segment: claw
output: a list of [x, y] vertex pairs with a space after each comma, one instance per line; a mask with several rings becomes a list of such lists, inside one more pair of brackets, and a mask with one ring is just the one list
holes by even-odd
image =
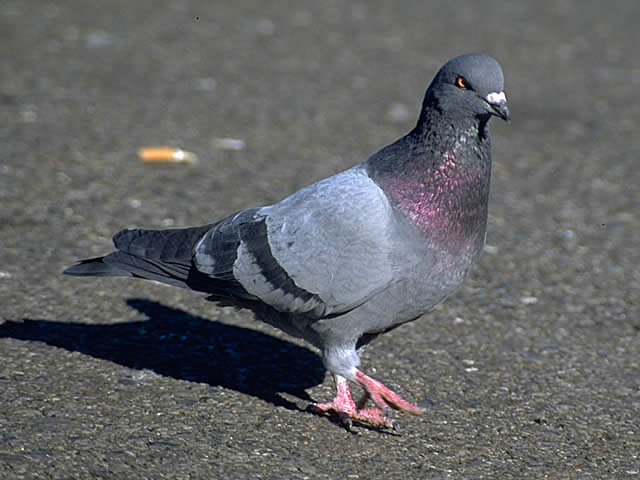
[[398, 432], [400, 429], [400, 427], [398, 423], [395, 419], [391, 419], [391, 427], [394, 431]]
[[349, 415], [345, 412], [340, 412], [339, 411], [338, 416], [340, 423], [346, 430], [350, 432], [352, 428], [353, 424], [353, 422]]

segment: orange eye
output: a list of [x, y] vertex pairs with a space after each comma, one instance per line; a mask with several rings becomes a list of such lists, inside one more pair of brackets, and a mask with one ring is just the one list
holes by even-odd
[[467, 81], [464, 77], [460, 76], [458, 76], [455, 81], [455, 85], [460, 88], [462, 89], [466, 89], [469, 88], [469, 85]]

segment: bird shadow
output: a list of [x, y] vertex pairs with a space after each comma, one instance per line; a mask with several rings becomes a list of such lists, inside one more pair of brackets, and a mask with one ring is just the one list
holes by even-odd
[[159, 374], [177, 379], [205, 383], [215, 387], [220, 386], [257, 397], [273, 404], [294, 410], [301, 410], [297, 404], [284, 398], [280, 393], [286, 393], [305, 401], [312, 401], [305, 390], [323, 382], [325, 371], [320, 357], [309, 349], [255, 330], [226, 324], [190, 314], [182, 310], [168, 307], [160, 303], [141, 299], [128, 299], [127, 304], [147, 316], [146, 320], [106, 325], [94, 325], [33, 319], [18, 321], [6, 320], [0, 326], [0, 337], [37, 341], [106, 360], [135, 369], [149, 369]]

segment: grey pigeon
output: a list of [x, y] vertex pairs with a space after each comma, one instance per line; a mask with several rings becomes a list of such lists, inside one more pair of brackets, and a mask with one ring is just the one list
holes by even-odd
[[[311, 405], [315, 412], [333, 412], [348, 428], [354, 420], [378, 426], [396, 428], [396, 422], [388, 416], [390, 408], [417, 415], [424, 411], [358, 369], [360, 349], [379, 336], [432, 310], [457, 288], [479, 255], [485, 241], [491, 162], [488, 120], [494, 115], [509, 121], [501, 67], [495, 59], [482, 54], [467, 54], [452, 59], [441, 68], [426, 92], [417, 124], [409, 133], [354, 167], [304, 188], [274, 205], [244, 210], [207, 226], [168, 230], [122, 230], [112, 238], [118, 250], [103, 257], [84, 260], [63, 272], [73, 276], [127, 276], [148, 279], [207, 293], [211, 301], [249, 309], [260, 319], [319, 348], [325, 366], [333, 375], [338, 392], [332, 402]], [[358, 403], [352, 401], [348, 380], [363, 387], [365, 395]], [[364, 408], [367, 400], [372, 399], [374, 407]]]

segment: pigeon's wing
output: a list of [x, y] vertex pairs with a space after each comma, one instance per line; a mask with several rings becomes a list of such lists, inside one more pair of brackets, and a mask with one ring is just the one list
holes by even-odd
[[392, 213], [386, 196], [361, 168], [354, 168], [305, 188], [275, 205], [243, 211], [221, 222], [208, 232], [195, 247], [194, 264], [201, 273], [223, 280], [237, 282], [246, 290], [247, 298], [259, 299], [280, 311], [307, 314], [318, 318], [324, 316], [347, 311], [361, 304], [392, 281], [390, 225]]

